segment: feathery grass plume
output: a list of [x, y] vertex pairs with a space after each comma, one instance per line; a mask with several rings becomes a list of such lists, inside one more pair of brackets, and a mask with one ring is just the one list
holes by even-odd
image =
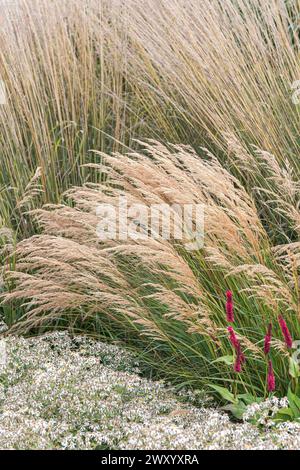
[[17, 202], [17, 208], [22, 210], [23, 211], [32, 209], [32, 205], [34, 208], [34, 204], [33, 202], [36, 197], [40, 197], [43, 192], [42, 186], [40, 185], [42, 176], [41, 168], [38, 167], [26, 187], [23, 195], [21, 200]]
[[[230, 372], [217, 358], [228, 350], [228, 341], [224, 331], [224, 306], [222, 295], [228, 284], [237, 286], [239, 293], [236, 303], [240, 312], [239, 331], [235, 336], [247, 358], [245, 385], [256, 390], [263, 390], [264, 354], [259, 344], [265, 333], [266, 318], [272, 319], [284, 295], [292, 299], [288, 309], [292, 313], [297, 306], [297, 297], [279, 257], [273, 254], [271, 242], [261, 222], [254, 203], [237, 179], [221, 166], [211, 154], [202, 159], [188, 146], [170, 145], [165, 146], [152, 140], [141, 144], [145, 149], [124, 155], [95, 152], [101, 163], [91, 163], [94, 170], [107, 175], [102, 183], [73, 187], [65, 195], [70, 204], [50, 205], [34, 210], [32, 214], [43, 233], [18, 243], [15, 256], [16, 270], [7, 269], [6, 276], [9, 292], [4, 295], [6, 303], [18, 305], [23, 314], [11, 327], [11, 332], [21, 332], [68, 326], [76, 330], [84, 330], [100, 336], [106, 335], [125, 342], [132, 347], [146, 352], [147, 362], [174, 381], [183, 380], [194, 385], [204, 383], [214, 376], [214, 380], [224, 384], [231, 379]], [[137, 235], [124, 237], [125, 227], [120, 223], [120, 237], [106, 240], [99, 239], [97, 228], [101, 219], [96, 209], [102, 204], [108, 204], [118, 212], [120, 199], [126, 196], [128, 207], [137, 204], [150, 209], [153, 204], [163, 204], [165, 216], [174, 214], [176, 205], [202, 203], [205, 216], [205, 240], [203, 248], [192, 251], [186, 249], [188, 230], [182, 240], [164, 238], [159, 231], [146, 237], [141, 214], [131, 214], [129, 218], [130, 233]], [[282, 374], [278, 379], [278, 389], [284, 391], [287, 364], [283, 353], [275, 356], [276, 368]], [[291, 327], [297, 332], [296, 316], [290, 315]], [[231, 272], [224, 265], [224, 259], [229, 260]], [[179, 219], [174, 216], [171, 220], [176, 225]]]

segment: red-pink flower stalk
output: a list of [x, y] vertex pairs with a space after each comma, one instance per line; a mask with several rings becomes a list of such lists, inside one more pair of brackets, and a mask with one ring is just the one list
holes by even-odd
[[237, 352], [239, 346], [239, 342], [232, 327], [230, 326], [227, 328], [230, 335], [229, 334], [229, 339], [231, 343]]
[[285, 321], [281, 315], [279, 315], [278, 319], [282, 333], [284, 337], [286, 345], [288, 348], [292, 348], [292, 343], [293, 343], [291, 335]]
[[264, 352], [267, 356], [270, 350], [271, 343], [272, 331], [272, 324], [270, 323], [268, 327], [268, 330], [264, 340]]
[[271, 360], [269, 360], [268, 365], [267, 383], [268, 392], [273, 392], [275, 389], [275, 376], [273, 370], [273, 368]]
[[241, 351], [241, 364], [244, 364], [246, 360], [245, 356]]
[[233, 303], [232, 293], [229, 289], [226, 293], [226, 312], [227, 320], [229, 323], [233, 323], [234, 322]]
[[242, 364], [244, 363], [245, 359], [245, 358], [241, 350], [240, 342], [239, 344], [238, 342], [236, 353], [237, 351], [236, 358], [234, 366], [234, 371], [238, 373], [241, 372], [242, 368]]

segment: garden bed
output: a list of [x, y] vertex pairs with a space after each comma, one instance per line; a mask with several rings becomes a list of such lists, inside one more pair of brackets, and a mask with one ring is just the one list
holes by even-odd
[[56, 332], [37, 338], [8, 337], [4, 340], [6, 344], [6, 364], [1, 371], [0, 449], [207, 449], [300, 449], [299, 424], [286, 424], [270, 429], [259, 428], [248, 423], [234, 424], [226, 414], [212, 407], [209, 401], [199, 399], [197, 394], [191, 393], [176, 394], [174, 389], [159, 382], [150, 381], [140, 376], [136, 359], [118, 347], [95, 341], [86, 337], [71, 338], [66, 332]]

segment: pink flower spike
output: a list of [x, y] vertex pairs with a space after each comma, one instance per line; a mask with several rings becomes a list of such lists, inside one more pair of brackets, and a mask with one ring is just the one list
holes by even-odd
[[244, 364], [246, 361], [245, 355], [241, 352], [241, 364]]
[[234, 371], [238, 373], [240, 373], [242, 369], [242, 364], [244, 363], [245, 359], [244, 355], [241, 351], [241, 347], [239, 342], [237, 348], [237, 353], [236, 360], [234, 366]]
[[227, 328], [230, 335], [229, 334], [229, 339], [231, 343], [237, 352], [239, 347], [239, 342], [232, 327], [230, 326]]
[[269, 353], [271, 344], [272, 330], [272, 324], [270, 323], [268, 327], [268, 329], [267, 333], [265, 337], [264, 344], [264, 353], [267, 355]]
[[269, 359], [268, 366], [267, 384], [268, 390], [269, 392], [273, 392], [275, 389], [275, 376], [273, 370], [272, 362]]
[[285, 321], [282, 316], [283, 315], [279, 315], [278, 319], [282, 333], [284, 337], [286, 345], [288, 348], [292, 348], [292, 343], [293, 343], [291, 335]]
[[228, 301], [232, 301], [233, 297], [232, 296], [232, 292], [229, 290], [226, 291], [226, 296]]
[[227, 320], [229, 323], [233, 323], [234, 321], [233, 302], [232, 293], [229, 289], [226, 293], [226, 312]]

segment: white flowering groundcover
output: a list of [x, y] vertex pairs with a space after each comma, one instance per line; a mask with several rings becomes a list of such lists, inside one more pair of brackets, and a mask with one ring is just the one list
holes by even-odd
[[274, 449], [278, 448], [295, 449], [300, 448], [300, 424], [284, 424], [268, 427], [257, 427], [247, 422], [259, 413], [261, 424], [272, 424], [270, 417], [275, 410], [285, 404], [276, 400], [252, 407], [247, 410], [244, 423], [233, 423], [225, 413], [208, 406], [206, 400], [201, 404], [196, 394], [186, 393], [176, 394], [174, 390], [160, 382], [150, 381], [140, 376], [136, 359], [122, 349], [83, 337], [72, 338], [65, 332], [55, 332], [41, 337], [28, 339], [12, 337], [5, 337], [6, 360], [0, 372], [0, 449], [162, 449]]

